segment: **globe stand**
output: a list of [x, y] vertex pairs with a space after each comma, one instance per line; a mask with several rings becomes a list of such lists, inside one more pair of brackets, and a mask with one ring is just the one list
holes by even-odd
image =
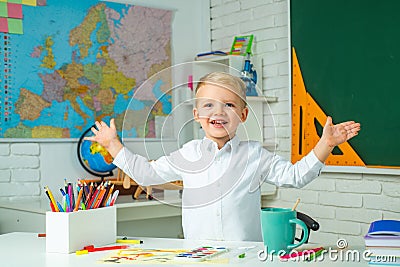
[[77, 157], [81, 166], [85, 169], [88, 173], [98, 177], [101, 179], [101, 182], [104, 182], [105, 177], [110, 177], [114, 175], [112, 169], [111, 171], [103, 172], [97, 172], [92, 170], [87, 167], [82, 158], [81, 151], [82, 142], [83, 142], [86, 135], [90, 132], [92, 127], [96, 127], [94, 126], [96, 125], [91, 125], [93, 126], [89, 128], [83, 133], [79, 139], [77, 147]]
[[[132, 196], [133, 199], [138, 199], [140, 194], [145, 190], [146, 194], [146, 198], [149, 200], [153, 200], [152, 189], [167, 190], [182, 190], [183, 186], [182, 182], [178, 181], [167, 183], [163, 185], [153, 186], [149, 186], [143, 187], [137, 184], [135, 181], [125, 174], [118, 168], [118, 174], [115, 180], [111, 178], [110, 180], [113, 184], [118, 185], [122, 185], [124, 189], [129, 189], [133, 185], [138, 187], [133, 191]], [[82, 155], [82, 145], [85, 141], [84, 139], [91, 130], [92, 127], [96, 127], [93, 125], [83, 133], [79, 139], [77, 149], [77, 155], [79, 162], [83, 169], [93, 176], [100, 177], [102, 183], [105, 179], [105, 178], [114, 176], [113, 171], [116, 167], [115, 164], [113, 169], [102, 172], [99, 172], [89, 168], [89, 166], [84, 162], [84, 158]]]

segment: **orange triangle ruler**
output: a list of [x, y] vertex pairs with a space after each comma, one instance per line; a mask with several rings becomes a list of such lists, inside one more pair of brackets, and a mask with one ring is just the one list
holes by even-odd
[[[292, 48], [292, 150], [291, 159], [293, 163], [299, 160], [311, 151], [320, 138], [315, 125], [317, 121], [323, 128], [325, 124], [327, 116], [310, 94], [306, 90], [297, 56], [294, 48]], [[341, 155], [337, 155], [331, 154], [325, 162], [328, 165], [353, 166], [365, 166], [365, 164], [348, 142], [346, 142], [338, 146], [339, 150], [342, 152]]]

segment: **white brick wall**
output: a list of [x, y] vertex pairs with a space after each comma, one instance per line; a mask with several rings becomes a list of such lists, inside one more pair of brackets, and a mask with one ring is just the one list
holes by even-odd
[[[321, 226], [319, 231], [311, 233], [310, 241], [314, 242], [335, 244], [338, 238], [346, 238], [349, 244], [363, 244], [362, 236], [368, 231], [369, 222], [379, 219], [400, 219], [400, 177], [392, 175], [353, 174], [349, 173], [324, 173], [303, 189], [279, 188], [275, 196], [263, 198], [263, 206], [269, 206], [292, 207], [298, 197], [302, 198], [298, 210], [310, 215], [318, 221]], [[264, 94], [278, 97], [279, 101], [270, 105], [275, 120], [276, 132], [272, 134], [270, 125], [264, 128], [265, 136], [270, 137], [275, 135], [278, 146], [277, 154], [290, 158], [290, 139], [291, 135], [289, 73], [288, 57], [289, 53], [288, 34], [288, 0], [239, 0], [233, 1], [211, 0], [211, 37], [213, 50], [229, 50], [235, 35], [248, 34], [254, 34], [256, 39], [255, 55], [263, 60], [262, 78]], [[271, 118], [266, 116], [263, 122], [270, 124]], [[232, 9], [232, 13], [227, 12]]]
[[40, 184], [40, 147], [38, 143], [11, 143], [7, 144], [0, 144], [0, 200], [6, 199], [31, 198], [39, 198], [41, 193]]

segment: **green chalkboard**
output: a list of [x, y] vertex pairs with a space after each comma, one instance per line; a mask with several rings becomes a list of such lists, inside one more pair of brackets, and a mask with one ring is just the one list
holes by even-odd
[[362, 129], [358, 136], [349, 141], [353, 148], [367, 165], [400, 166], [400, 0], [384, 0], [380, 1], [364, 0], [290, 0], [290, 18], [291, 44], [295, 49], [306, 88], [326, 114], [333, 117], [334, 123], [349, 120], [355, 120], [361, 123]]

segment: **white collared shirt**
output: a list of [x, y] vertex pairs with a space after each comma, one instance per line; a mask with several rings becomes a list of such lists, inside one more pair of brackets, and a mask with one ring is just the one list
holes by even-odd
[[259, 142], [249, 141], [241, 141], [236, 136], [218, 150], [216, 143], [206, 138], [188, 142], [180, 149], [151, 163], [144, 157], [134, 154], [124, 147], [114, 159], [114, 164], [135, 180], [139, 184], [144, 186], [167, 183], [171, 181], [182, 180], [184, 187], [182, 197], [182, 225], [185, 238], [192, 239], [210, 240], [262, 241], [260, 220], [261, 202], [261, 193], [260, 186], [262, 182], [266, 182], [285, 187], [302, 187], [318, 176], [323, 165], [312, 151], [302, 159], [294, 164], [263, 148]]

